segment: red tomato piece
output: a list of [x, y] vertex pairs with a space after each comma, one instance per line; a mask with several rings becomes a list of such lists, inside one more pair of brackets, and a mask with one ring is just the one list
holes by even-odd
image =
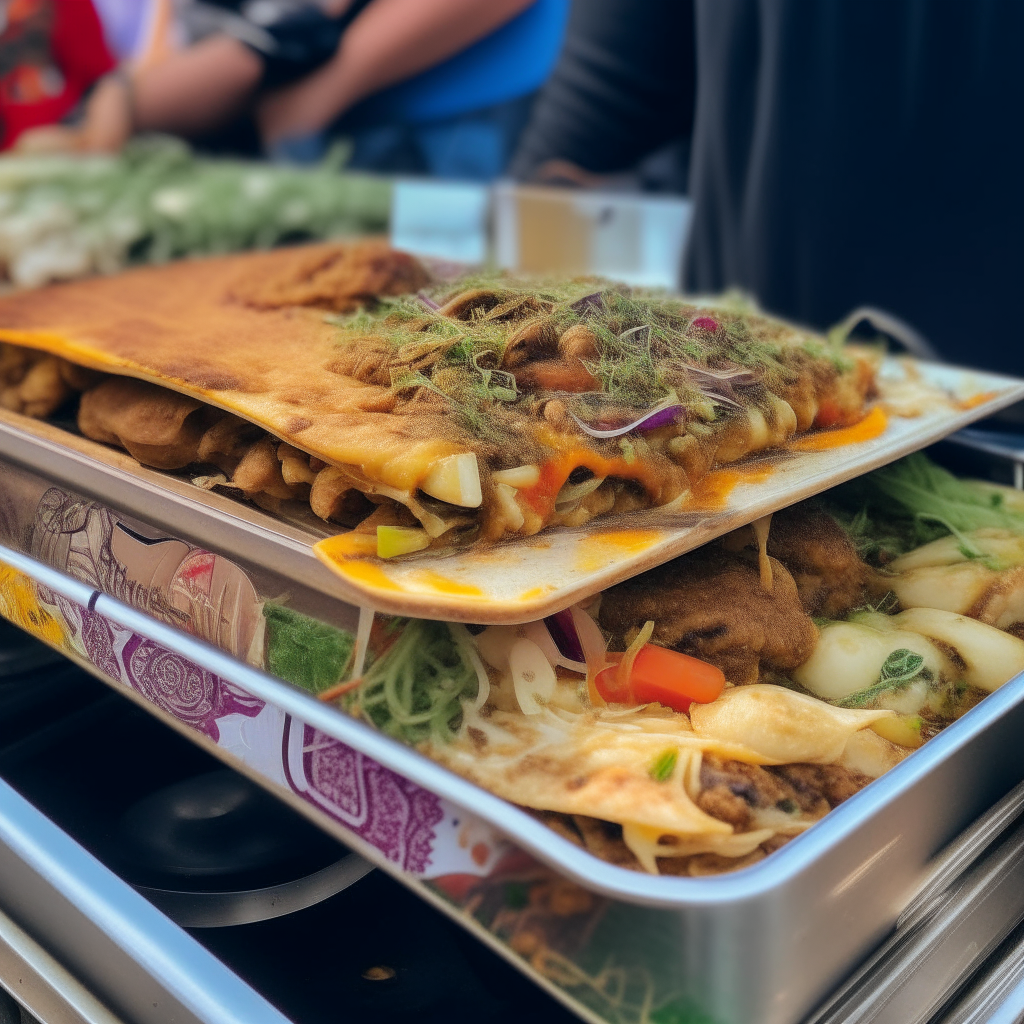
[[696, 658], [648, 643], [637, 654], [627, 687], [620, 686], [617, 677], [618, 665], [601, 670], [595, 678], [596, 688], [603, 698], [610, 703], [660, 703], [678, 711], [686, 712], [692, 702], [709, 703], [715, 700], [724, 689], [725, 677], [720, 669]]

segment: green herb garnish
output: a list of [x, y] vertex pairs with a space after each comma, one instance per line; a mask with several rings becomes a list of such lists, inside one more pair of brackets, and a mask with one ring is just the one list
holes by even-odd
[[667, 749], [657, 756], [652, 763], [648, 773], [657, 782], [665, 782], [673, 775], [678, 759], [678, 749]]
[[832, 702], [838, 707], [847, 708], [863, 708], [868, 706], [881, 696], [891, 693], [898, 693], [908, 687], [920, 677], [931, 682], [932, 675], [930, 671], [924, 668], [924, 657], [903, 647], [892, 652], [883, 663], [878, 680], [871, 686]]

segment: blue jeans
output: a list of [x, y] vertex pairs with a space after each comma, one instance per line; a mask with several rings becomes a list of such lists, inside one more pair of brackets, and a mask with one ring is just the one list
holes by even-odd
[[343, 121], [336, 131], [283, 141], [275, 146], [269, 155], [275, 159], [298, 163], [314, 162], [324, 155], [334, 134], [347, 135], [353, 143], [353, 152], [347, 168], [389, 174], [409, 174], [488, 182], [504, 172], [530, 112], [533, 94], [490, 107], [431, 122], [412, 124], [385, 124], [356, 127], [346, 131]]

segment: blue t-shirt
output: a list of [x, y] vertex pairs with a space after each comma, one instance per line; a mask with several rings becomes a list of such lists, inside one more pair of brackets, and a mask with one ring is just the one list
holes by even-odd
[[546, 81], [560, 52], [568, 14], [569, 0], [537, 0], [532, 6], [494, 32], [443, 63], [370, 97], [355, 107], [344, 119], [345, 128], [357, 128], [373, 124], [400, 123], [414, 124], [445, 119], [505, 102], [532, 93]]

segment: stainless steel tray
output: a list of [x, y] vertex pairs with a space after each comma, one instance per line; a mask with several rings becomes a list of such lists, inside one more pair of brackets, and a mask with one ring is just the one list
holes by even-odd
[[[330, 595], [330, 577], [303, 577], [317, 562], [298, 558], [290, 527], [225, 500], [193, 505], [191, 486], [169, 487], [163, 474], [147, 488], [113, 464], [82, 457], [62, 445], [16, 431], [4, 433], [0, 472], [0, 589], [27, 585], [36, 608], [7, 608], [14, 617], [169, 724], [271, 790], [466, 926], [589, 1021], [668, 1023], [703, 1015], [717, 1024], [795, 1024], [885, 935], [929, 876], [931, 859], [945, 844], [1024, 776], [1024, 748], [1016, 741], [1024, 725], [1024, 675], [1010, 682], [912, 756], [763, 862], [733, 874], [699, 879], [650, 877], [601, 862], [553, 833], [536, 819], [244, 660], [111, 595], [116, 586], [91, 580], [86, 548], [75, 547], [75, 516], [125, 530], [145, 545], [179, 543], [166, 535], [200, 541], [219, 558], [234, 557], [264, 598], [287, 591], [293, 604], [323, 621], [352, 628], [357, 609]], [[65, 516], [54, 529], [70, 538], [60, 569], [31, 555], [31, 539], [4, 509], [16, 491]], [[108, 630], [115, 643], [113, 661], [38, 627], [40, 607], [83, 630]], [[524, 895], [569, 885], [577, 910], [569, 914], [534, 906]], [[125, 674], [127, 645], [170, 668], [147, 679]], [[202, 712], [168, 696], [180, 682], [212, 705]], [[307, 765], [329, 761], [349, 789], [318, 777]], [[70, 493], [67, 485], [104, 497], [102, 504]]]
[[[927, 877], [929, 858], [1024, 774], [1024, 751], [1016, 741], [1024, 724], [1024, 676], [1010, 682], [926, 746], [764, 862], [734, 874], [702, 879], [648, 877], [600, 862], [559, 837], [525, 813], [277, 679], [6, 546], [0, 560], [65, 599], [158, 644], [261, 701], [440, 798], [468, 821], [493, 827], [512, 844], [599, 897], [602, 923], [614, 922], [616, 968], [624, 978], [645, 971], [655, 982], [644, 991], [671, 1007], [673, 994], [723, 1024], [793, 1024], [885, 933]], [[354, 848], [472, 928], [479, 936], [527, 968], [554, 993], [592, 1020], [642, 1019], [640, 1005], [612, 1006], [606, 990], [593, 999], [586, 988], [606, 981], [579, 956], [575, 973], [562, 963], [560, 985], [543, 966], [522, 958], [452, 893], [451, 876], [410, 871], [370, 841], [238, 755], [194, 734], [203, 745], [270, 787]], [[514, 851], [505, 848], [501, 857], [506, 863]], [[183, 725], [157, 709], [160, 718]]]

